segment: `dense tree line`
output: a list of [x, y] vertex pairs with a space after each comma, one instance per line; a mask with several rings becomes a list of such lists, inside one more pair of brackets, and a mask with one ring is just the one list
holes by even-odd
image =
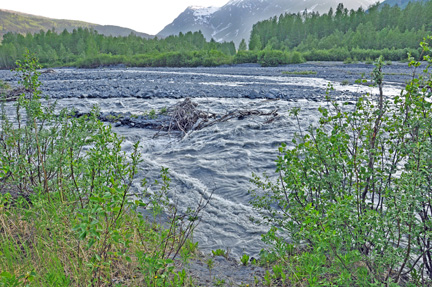
[[389, 60], [399, 60], [406, 57], [406, 51], [416, 52], [418, 48], [418, 44], [432, 29], [432, 0], [423, 2], [410, 2], [405, 9], [394, 6], [376, 4], [371, 6], [366, 10], [360, 7], [357, 11], [344, 8], [343, 4], [339, 4], [335, 11], [331, 8], [328, 13], [320, 15], [316, 12], [309, 13], [306, 11], [302, 13], [281, 15], [255, 24], [251, 33], [249, 44], [249, 49], [253, 51], [267, 50], [300, 51], [307, 60], [343, 60], [349, 57], [355, 57], [359, 60], [372, 59], [381, 54]]
[[85, 28], [79, 28], [69, 32], [65, 30], [58, 34], [54, 30], [44, 31], [34, 34], [23, 35], [15, 33], [8, 33], [4, 35], [0, 51], [0, 68], [10, 68], [14, 66], [16, 60], [28, 50], [34, 52], [45, 66], [52, 66], [73, 65], [83, 67], [88, 67], [122, 63], [135, 66], [191, 66], [204, 65], [208, 66], [225, 64], [231, 62], [231, 56], [235, 54], [236, 50], [233, 42], [225, 43], [218, 43], [212, 40], [208, 42], [200, 32], [181, 34], [161, 39], [145, 39], [132, 34], [127, 37], [118, 37], [106, 36], [99, 34], [93, 30]]

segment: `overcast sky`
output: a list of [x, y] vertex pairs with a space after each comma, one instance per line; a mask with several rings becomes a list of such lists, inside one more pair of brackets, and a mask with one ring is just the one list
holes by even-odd
[[6, 9], [11, 10], [58, 19], [80, 20], [93, 23], [105, 25], [110, 24], [130, 28], [140, 32], [148, 33], [153, 35], [157, 33], [170, 23], [182, 12], [189, 6], [212, 6], [221, 7], [230, 0], [125, 0], [117, 1], [107, 0], [103, 1], [99, 0], [76, 0], [70, 1], [48, 0], [1, 0], [0, 5], [0, 9]]

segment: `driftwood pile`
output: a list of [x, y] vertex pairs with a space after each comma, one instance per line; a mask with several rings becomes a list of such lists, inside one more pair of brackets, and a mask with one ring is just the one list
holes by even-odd
[[240, 120], [244, 119], [249, 116], [270, 116], [264, 123], [272, 123], [278, 116], [277, 110], [274, 110], [267, 112], [256, 110], [236, 110], [223, 115], [219, 115], [207, 112], [197, 109], [198, 104], [191, 101], [190, 97], [185, 99], [185, 100], [175, 105], [168, 110], [168, 113], [170, 117], [169, 123], [160, 127], [160, 131], [170, 132], [173, 131], [181, 131], [184, 135], [190, 131], [199, 130], [213, 125], [217, 123], [224, 122], [236, 118]]
[[209, 121], [211, 118], [215, 119], [216, 115], [211, 113], [207, 113], [197, 109], [198, 104], [193, 102], [192, 102], [190, 98], [186, 98], [183, 102], [178, 103], [168, 110], [170, 116], [170, 120], [168, 126], [162, 126], [160, 130], [169, 131], [180, 131], [186, 134], [188, 131], [200, 129], [202, 124]]

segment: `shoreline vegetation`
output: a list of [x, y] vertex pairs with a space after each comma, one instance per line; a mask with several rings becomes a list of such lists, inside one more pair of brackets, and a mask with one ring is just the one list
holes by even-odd
[[[3, 102], [1, 111], [0, 152], [0, 286], [188, 286], [192, 283], [181, 263], [185, 264], [196, 252], [197, 244], [190, 242], [191, 235], [200, 220], [199, 215], [210, 199], [203, 199], [196, 205], [181, 210], [168, 199], [169, 182], [168, 170], [162, 168], [160, 181], [150, 185], [143, 178], [140, 194], [131, 193], [131, 187], [142, 159], [136, 142], [131, 153], [127, 154], [120, 149], [123, 139], [111, 131], [111, 127], [97, 120], [97, 109], [89, 115], [77, 118], [65, 110], [55, 115], [53, 106], [42, 106], [37, 58], [27, 53], [22, 62], [17, 62], [17, 72], [25, 92], [16, 99], [14, 116], [8, 116]], [[146, 209], [153, 217], [152, 221], [143, 217], [139, 209]], [[162, 225], [158, 218], [163, 211], [169, 219]]]
[[0, 69], [16, 68], [15, 62], [28, 50], [36, 54], [44, 67], [68, 67], [91, 68], [104, 66], [123, 65], [131, 67], [181, 67], [216, 66], [249, 63], [257, 63], [264, 67], [301, 63], [307, 61], [342, 61], [346, 63], [354, 63], [360, 61], [371, 62], [380, 56], [386, 61], [407, 61], [407, 53], [418, 59], [422, 51], [417, 45], [432, 30], [432, 1], [409, 2], [404, 9], [394, 6], [374, 4], [367, 9], [348, 10], [341, 4], [335, 9], [321, 15], [315, 12], [310, 13], [285, 14], [254, 24], [248, 44], [244, 38], [237, 48], [233, 42], [219, 43], [213, 40], [207, 41], [201, 32], [189, 32], [165, 38], [146, 39], [132, 34], [126, 37], [105, 36], [87, 28], [78, 28], [71, 32], [50, 30], [37, 33], [24, 35], [13, 33], [5, 33], [0, 48]]

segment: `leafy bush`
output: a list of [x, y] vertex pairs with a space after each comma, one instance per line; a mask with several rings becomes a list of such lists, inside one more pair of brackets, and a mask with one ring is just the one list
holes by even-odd
[[289, 63], [292, 64], [297, 64], [304, 63], [305, 61], [305, 60], [301, 54], [302, 53], [300, 53], [296, 51], [295, 51], [290, 54]]
[[226, 251], [222, 249], [215, 249], [217, 250], [212, 250], [212, 255], [214, 256], [218, 256], [227, 257], [227, 251]]
[[98, 54], [98, 55], [82, 58], [76, 61], [75, 66], [79, 67], [80, 68], [96, 68], [102, 66], [107, 66], [116, 65], [129, 62], [127, 61], [127, 56], [120, 55], [102, 54]]
[[245, 266], [247, 266], [249, 262], [250, 257], [248, 256], [250, 255], [244, 254], [243, 254], [240, 259], [241, 263]]
[[[294, 148], [289, 148], [284, 143], [279, 149], [281, 154], [276, 162], [280, 180], [274, 182], [268, 178], [262, 179], [255, 175], [253, 181], [258, 189], [252, 191], [254, 207], [261, 212], [265, 220], [273, 226], [264, 239], [273, 246], [274, 252], [291, 267], [290, 282], [295, 284], [307, 281], [310, 285], [369, 286], [380, 284], [390, 285], [410, 281], [411, 286], [428, 285], [432, 283], [432, 251], [429, 247], [432, 243], [432, 204], [431, 186], [432, 178], [432, 126], [431, 97], [432, 75], [429, 69], [432, 64], [431, 57], [424, 56], [427, 65], [422, 74], [413, 79], [399, 96], [387, 100], [382, 91], [383, 79], [381, 57], [377, 62], [373, 77], [379, 91], [378, 97], [367, 95], [361, 97], [353, 108], [342, 106], [328, 97], [328, 106], [319, 108], [321, 116], [318, 126], [300, 132], [300, 136], [293, 140]], [[291, 238], [300, 252], [295, 256], [288, 256], [288, 245], [284, 239], [284, 234]], [[430, 48], [426, 41], [420, 44], [426, 53]], [[410, 66], [416, 69], [421, 64], [411, 59]]]
[[265, 50], [258, 53], [258, 62], [262, 67], [276, 66], [289, 63], [289, 57], [287, 53], [279, 50]]
[[303, 54], [304, 58], [308, 61], [343, 61], [348, 58], [350, 57], [350, 55], [349, 51], [345, 48], [331, 48], [333, 49], [325, 50], [312, 50], [308, 51]]
[[258, 53], [254, 51], [238, 51], [234, 58], [234, 62], [235, 64], [252, 63], [257, 63], [258, 57]]

